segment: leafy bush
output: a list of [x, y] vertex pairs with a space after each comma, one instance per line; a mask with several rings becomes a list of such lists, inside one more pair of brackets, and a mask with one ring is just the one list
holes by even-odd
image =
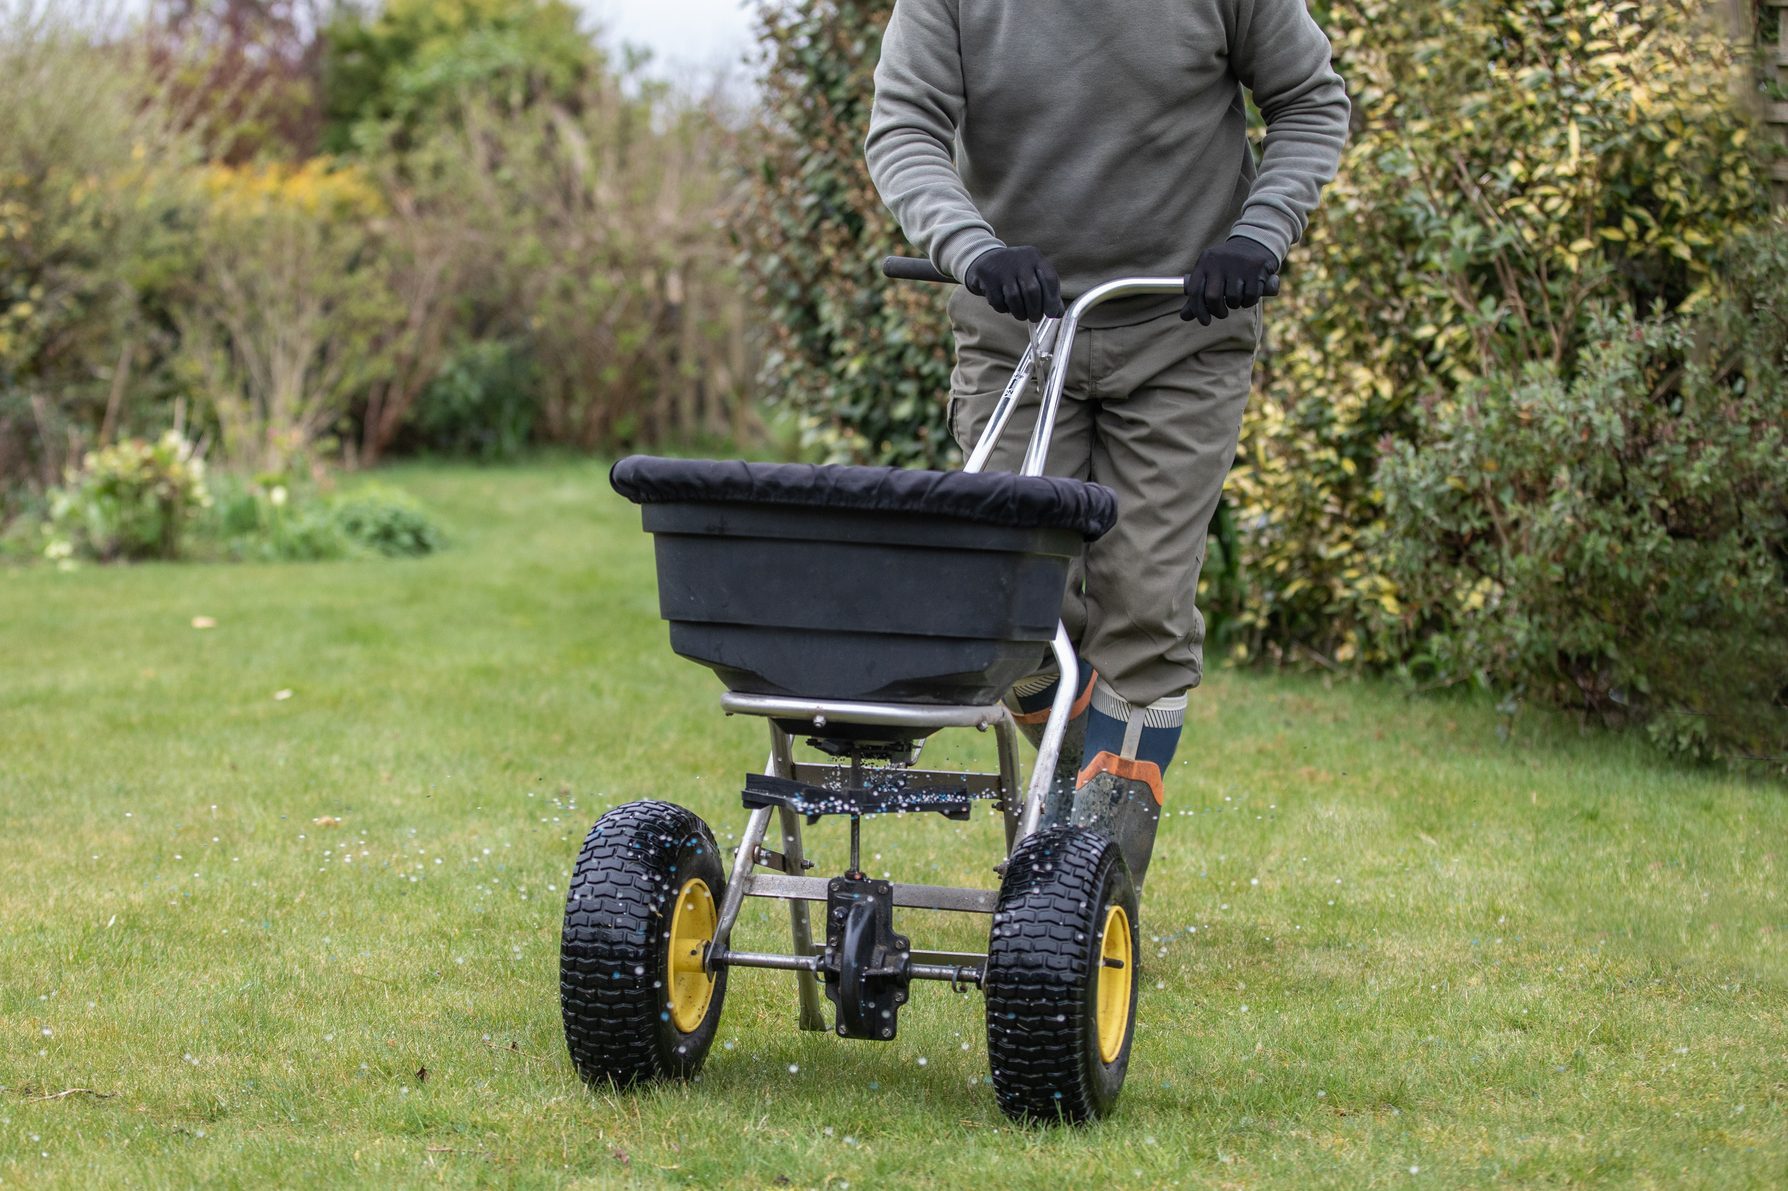
[[172, 313], [180, 334], [178, 374], [214, 421], [220, 460], [243, 473], [286, 471], [338, 424], [353, 397], [378, 381], [388, 368], [385, 351], [404, 326], [404, 312], [389, 283], [375, 221], [383, 210], [381, 198], [357, 171], [316, 160], [301, 166], [213, 167], [203, 176], [204, 219], [197, 231], [198, 260], [194, 272], [175, 297]]
[[452, 352], [424, 390], [410, 417], [400, 445], [444, 454], [488, 460], [512, 459], [527, 447], [539, 413], [537, 368], [523, 350], [510, 342], [484, 340], [464, 344]]
[[196, 144], [176, 123], [139, 44], [100, 45], [65, 9], [29, 0], [0, 6], [0, 320], [0, 523], [38, 501], [92, 447], [132, 433], [155, 437], [175, 420], [153, 375], [165, 346], [165, 331], [146, 309], [164, 280], [184, 268], [178, 234], [185, 199], [176, 179], [195, 160]]
[[873, 91], [873, 73], [892, 0], [800, 0], [762, 6], [760, 34], [768, 53], [761, 94], [767, 111], [750, 198], [738, 222], [759, 303], [768, 317], [772, 342], [761, 377], [766, 398], [799, 411], [804, 445], [832, 461], [868, 461], [935, 466], [957, 457], [943, 417], [950, 372], [950, 331], [941, 293], [931, 287], [887, 282], [878, 271], [882, 256], [912, 251], [873, 188], [862, 155]]
[[211, 511], [197, 530], [201, 548], [226, 559], [265, 561], [315, 561], [345, 558], [355, 553], [355, 546], [341, 524], [331, 501], [313, 485], [271, 474], [246, 480], [225, 474], [213, 479]]
[[381, 485], [366, 485], [346, 495], [329, 494], [313, 482], [265, 474], [250, 481], [222, 476], [215, 486], [212, 510], [198, 530], [214, 555], [230, 559], [269, 561], [321, 561], [372, 555], [387, 557], [416, 557], [433, 553], [444, 545], [443, 535], [412, 498]]
[[473, 98], [405, 152], [398, 185], [420, 209], [432, 211], [461, 253], [463, 332], [469, 339], [510, 341], [533, 362], [538, 412], [533, 431], [537, 440], [587, 449], [755, 433], [748, 327], [755, 316], [734, 272], [722, 218], [731, 200], [735, 132], [718, 104], [669, 94], [637, 78], [603, 73], [569, 104], [543, 103], [517, 108]]
[[370, 13], [354, 5], [338, 6], [326, 28], [325, 102], [327, 111], [326, 148], [336, 154], [373, 146], [382, 150], [392, 138], [406, 139], [470, 97], [488, 97], [514, 107], [540, 100], [570, 101], [602, 68], [602, 55], [580, 28], [579, 10], [563, 0], [389, 0]]
[[1387, 660], [1373, 647], [1369, 627], [1395, 592], [1362, 543], [1382, 516], [1387, 485], [1376, 473], [1382, 443], [1428, 439], [1428, 411], [1483, 378], [1516, 376], [1536, 362], [1568, 388], [1585, 372], [1598, 309], [1676, 310], [1704, 298], [1726, 237], [1763, 217], [1766, 199], [1756, 141], [1734, 94], [1738, 55], [1701, 0], [1573, 0], [1334, 1], [1329, 7], [1338, 67], [1355, 97], [1357, 127], [1341, 172], [1286, 273], [1286, 295], [1268, 318], [1274, 337], [1231, 488], [1244, 558], [1233, 612], [1254, 652], [1278, 656], [1310, 648], [1336, 661]]
[[141, 28], [132, 30], [132, 40], [146, 44], [155, 73], [167, 88], [173, 111], [202, 139], [206, 159], [241, 164], [259, 159], [303, 159], [318, 152], [322, 131], [321, 40], [317, 35], [317, 8], [311, 0], [159, 0], [147, 5], [119, 5], [113, 0], [72, 0], [127, 19], [138, 9], [147, 9]]
[[335, 507], [335, 520], [349, 540], [363, 549], [388, 557], [416, 557], [436, 552], [443, 544], [442, 535], [412, 499], [401, 493], [380, 487], [367, 487], [339, 500]]
[[1661, 745], [1694, 754], [1768, 758], [1788, 773], [1788, 234], [1739, 245], [1730, 298], [1692, 320], [1601, 318], [1594, 321], [1573, 380], [1551, 361], [1534, 362], [1519, 374], [1472, 382], [1436, 407], [1416, 442], [1394, 445], [1378, 473], [1385, 493], [1385, 525], [1371, 545], [1402, 601], [1388, 601], [1387, 652], [1410, 656], [1420, 678], [1450, 681], [1471, 678], [1621, 721], [1643, 721]]
[[173, 430], [154, 443], [134, 438], [86, 455], [78, 472], [70, 475], [66, 487], [51, 494], [46, 557], [58, 560], [79, 556], [103, 561], [177, 558], [193, 518], [209, 503], [203, 460], [196, 455], [193, 444]]

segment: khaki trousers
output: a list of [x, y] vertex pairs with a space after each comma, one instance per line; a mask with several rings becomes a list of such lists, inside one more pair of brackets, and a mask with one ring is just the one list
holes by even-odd
[[[1141, 708], [1199, 685], [1203, 670], [1204, 619], [1194, 603], [1211, 520], [1234, 457], [1261, 330], [1261, 309], [1255, 306], [1205, 327], [1181, 321], [1176, 312], [1127, 326], [1081, 329], [1074, 344], [1066, 388], [1047, 459], [1047, 473], [1097, 482], [1116, 490], [1120, 515], [1114, 530], [1086, 548], [1071, 574], [1063, 618], [1078, 652], [1126, 702]], [[972, 449], [1029, 341], [1030, 326], [991, 310], [984, 301], [959, 288], [949, 302], [957, 350], [949, 407], [950, 430], [966, 454]], [[1038, 395], [1029, 389], [990, 461], [988, 470], [1017, 471], [1037, 418]]]

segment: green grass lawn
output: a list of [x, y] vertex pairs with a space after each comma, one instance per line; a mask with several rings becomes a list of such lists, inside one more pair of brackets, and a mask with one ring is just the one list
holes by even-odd
[[[1788, 804], [1783, 789], [1662, 764], [1636, 744], [1529, 717], [1507, 743], [1481, 703], [1411, 699], [1388, 685], [1219, 672], [1197, 694], [1149, 887], [1138, 1045], [1118, 1115], [1089, 1130], [1020, 1131], [1001, 1118], [987, 1084], [980, 997], [919, 984], [892, 1045], [797, 1034], [791, 976], [735, 973], [720, 1039], [699, 1082], [624, 1096], [587, 1091], [569, 1068], [557, 1015], [557, 942], [565, 880], [583, 832], [604, 807], [648, 795], [680, 801], [706, 815], [724, 844], [743, 824], [737, 785], [765, 756], [761, 723], [720, 716], [714, 677], [670, 654], [656, 607], [649, 542], [593, 463], [511, 471], [418, 466], [385, 474], [434, 510], [453, 540], [447, 553], [417, 562], [0, 570], [0, 914], [0, 1182], [8, 1186], [425, 1184], [891, 1187], [1626, 1185], [1733, 1187], [1788, 1183]], [[872, 870], [915, 880], [990, 882], [999, 831], [985, 814], [971, 824], [871, 821], [864, 836]], [[976, 945], [971, 924], [906, 916], [918, 946]], [[764, 948], [784, 943], [780, 907], [752, 903], [739, 939]], [[927, 763], [986, 761], [985, 738], [939, 737]], [[842, 869], [843, 826], [827, 822], [810, 836], [823, 868]]]

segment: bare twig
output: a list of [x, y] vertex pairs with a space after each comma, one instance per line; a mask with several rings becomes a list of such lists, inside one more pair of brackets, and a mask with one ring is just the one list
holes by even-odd
[[114, 1098], [116, 1093], [101, 1092], [90, 1088], [72, 1088], [60, 1092], [26, 1097], [28, 1102], [39, 1102], [59, 1100], [69, 1097], [82, 1094], [92, 1096], [98, 1099], [107, 1099]]
[[113, 372], [99, 438], [99, 445], [103, 447], [109, 445], [116, 431], [120, 408], [130, 373], [130, 365], [134, 356], [136, 345], [134, 337], [127, 337], [121, 348], [118, 360]]
[[1316, 662], [1333, 673], [1344, 673], [1343, 668], [1334, 661], [1308, 645], [1299, 642], [1296, 648], [1311, 660]]

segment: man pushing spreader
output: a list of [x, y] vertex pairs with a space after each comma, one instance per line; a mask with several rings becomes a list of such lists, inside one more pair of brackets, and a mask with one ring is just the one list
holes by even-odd
[[[1207, 529], [1234, 455], [1261, 326], [1259, 305], [1338, 162], [1349, 110], [1324, 37], [1297, 0], [896, 0], [879, 72], [867, 155], [879, 190], [929, 259], [889, 258], [890, 279], [966, 283], [951, 301], [958, 352], [949, 416], [968, 457], [960, 471], [629, 456], [610, 475], [653, 536], [659, 603], [676, 654], [710, 668], [725, 686], [720, 709], [768, 723], [769, 757], [739, 792], [748, 816], [725, 869], [712, 828], [692, 808], [655, 797], [608, 808], [585, 836], [567, 895], [559, 984], [568, 1051], [585, 1079], [619, 1086], [695, 1076], [714, 1041], [730, 976], [743, 968], [793, 973], [800, 1028], [892, 1044], [916, 986], [978, 988], [984, 1000], [989, 1083], [1006, 1117], [1030, 1124], [1084, 1124], [1114, 1111], [1129, 1068], [1140, 988], [1140, 894], [1190, 690], [1201, 680], [1203, 625], [1194, 600]], [[982, 801], [997, 808], [1004, 846], [997, 889], [908, 879], [897, 847], [879, 842], [887, 872], [865, 871], [865, 831], [891, 836], [930, 814], [966, 823]], [[921, 750], [936, 732], [992, 731], [996, 772], [921, 768]], [[985, 918], [986, 950], [932, 950], [903, 929], [911, 910]], [[747, 898], [782, 901], [788, 913], [787, 949], [764, 951], [734, 933]], [[1243, 87], [1251, 87], [1269, 127], [1258, 166], [1247, 140]], [[1021, 729], [1037, 747], [1037, 762], [1023, 775]]]

